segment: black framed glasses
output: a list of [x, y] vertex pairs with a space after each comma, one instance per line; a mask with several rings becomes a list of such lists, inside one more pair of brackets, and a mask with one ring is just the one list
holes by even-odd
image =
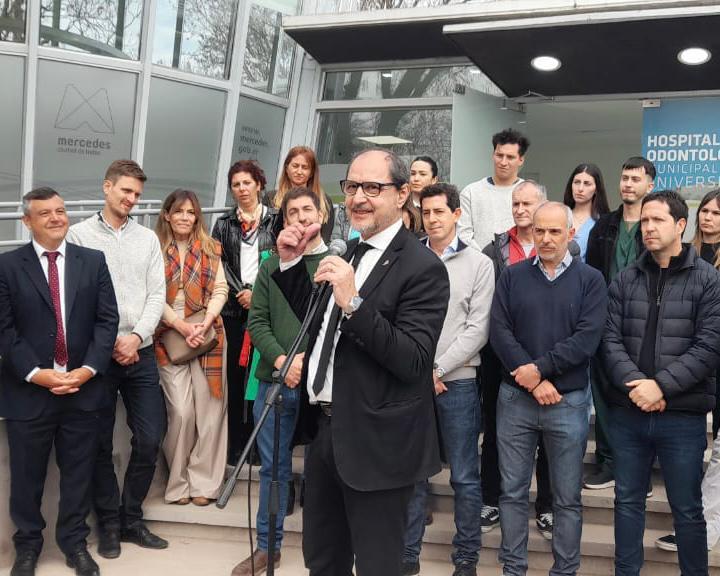
[[357, 182], [350, 180], [341, 180], [340, 183], [341, 189], [344, 195], [349, 196], [354, 196], [357, 192], [359, 188], [362, 188], [364, 194], [368, 197], [376, 197], [379, 195], [383, 188], [398, 186], [395, 182], [386, 183], [376, 182]]

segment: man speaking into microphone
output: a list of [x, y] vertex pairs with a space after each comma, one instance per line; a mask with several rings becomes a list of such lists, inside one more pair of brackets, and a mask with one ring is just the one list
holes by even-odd
[[[296, 430], [296, 443], [308, 443], [305, 468], [306, 484], [303, 524], [303, 554], [311, 576], [351, 576], [354, 563], [357, 576], [399, 576], [408, 503], [415, 483], [440, 471], [439, 447], [433, 407], [432, 366], [450, 295], [446, 267], [402, 226], [402, 207], [409, 194], [407, 168], [393, 152], [374, 149], [361, 152], [352, 161], [341, 185], [351, 226], [361, 234], [360, 241], [350, 241], [345, 256], [328, 256], [320, 262], [314, 280], [326, 284], [316, 318], [311, 323], [301, 382], [302, 393]], [[313, 287], [303, 267], [296, 266], [318, 226], [284, 228], [277, 239], [280, 267], [272, 276], [297, 313], [306, 310]]]

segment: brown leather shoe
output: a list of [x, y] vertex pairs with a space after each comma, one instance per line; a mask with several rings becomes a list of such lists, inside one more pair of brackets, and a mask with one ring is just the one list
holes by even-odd
[[203, 496], [192, 497], [192, 503], [197, 506], [201, 506], [202, 507], [207, 506], [210, 504], [211, 500]]
[[[252, 567], [252, 561], [254, 561], [255, 576], [259, 576], [267, 571], [268, 563], [268, 552], [257, 549], [252, 556], [247, 558], [236, 566], [232, 571], [231, 576], [253, 576]], [[274, 566], [275, 568], [279, 567], [281, 556], [280, 551], [276, 551], [274, 558]]]
[[188, 505], [191, 501], [192, 500], [188, 497], [183, 497], [173, 502], [170, 502], [170, 504], [181, 505], [181, 506]]

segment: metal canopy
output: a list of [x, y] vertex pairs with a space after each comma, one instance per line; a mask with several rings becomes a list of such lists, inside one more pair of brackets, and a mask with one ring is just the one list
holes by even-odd
[[[720, 84], [720, 5], [696, 5], [671, 8], [638, 9], [595, 12], [567, 12], [539, 17], [528, 17], [529, 11], [519, 14], [496, 14], [493, 21], [487, 12], [473, 19], [468, 13], [448, 12], [435, 19], [430, 9], [402, 10], [402, 17], [375, 15], [320, 17], [293, 17], [284, 22], [286, 32], [321, 64], [401, 62], [406, 60], [435, 59], [441, 64], [443, 59], [467, 56], [509, 97], [522, 97], [530, 92], [550, 96], [568, 96], [618, 94], [648, 94], [668, 92], [718, 90]], [[687, 66], [677, 60], [678, 51], [691, 46], [703, 46], [714, 54], [709, 62], [700, 66]], [[538, 72], [530, 66], [530, 61], [537, 55], [552, 55], [562, 60], [561, 69], [550, 73]]]

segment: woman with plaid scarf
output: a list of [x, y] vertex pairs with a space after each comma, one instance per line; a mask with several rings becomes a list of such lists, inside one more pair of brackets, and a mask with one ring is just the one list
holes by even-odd
[[[167, 289], [163, 318], [154, 339], [160, 374], [160, 381], [165, 394], [168, 417], [168, 425], [163, 447], [170, 472], [165, 493], [165, 502], [183, 505], [190, 503], [203, 507], [217, 498], [223, 480], [227, 439], [227, 407], [225, 373], [225, 339], [221, 311], [227, 299], [228, 287], [220, 260], [222, 246], [208, 234], [196, 193], [178, 188], [165, 199], [156, 226], [164, 258]], [[194, 348], [202, 344], [211, 325], [215, 330], [219, 342], [214, 348], [184, 364], [172, 365], [162, 341], [163, 332], [174, 329], [184, 336], [188, 346]], [[205, 314], [202, 322], [190, 323], [186, 318], [203, 310]]]

